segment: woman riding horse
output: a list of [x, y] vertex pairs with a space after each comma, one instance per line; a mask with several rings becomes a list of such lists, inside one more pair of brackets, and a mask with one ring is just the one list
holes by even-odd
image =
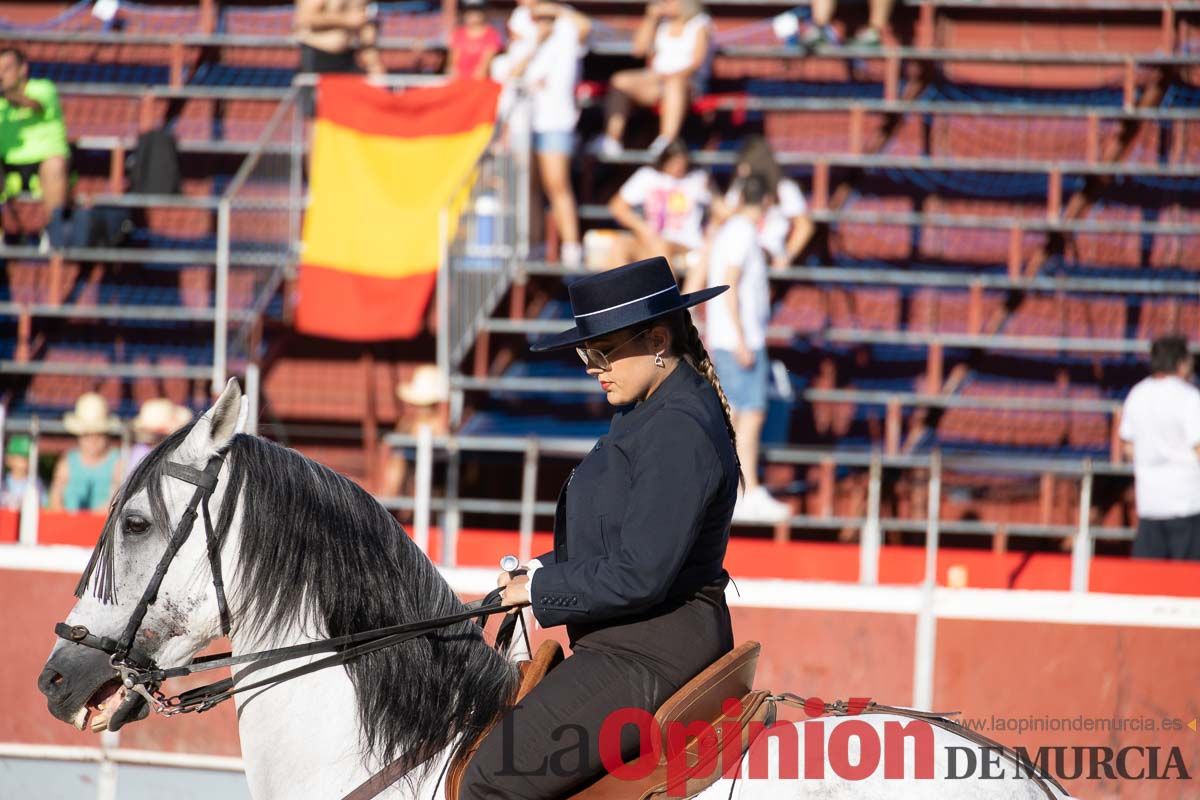
[[[632, 707], [652, 712], [691, 678], [733, 647], [731, 620], [723, 593], [729, 579], [723, 564], [740, 475], [728, 403], [687, 308], [723, 293], [724, 286], [681, 295], [667, 261], [659, 256], [582, 279], [569, 288], [576, 326], [530, 348], [537, 352], [573, 346], [613, 406], [634, 406], [614, 418], [610, 429], [572, 473], [559, 497], [554, 526], [554, 550], [528, 562], [526, 575], [499, 577], [506, 606], [529, 605], [542, 627], [565, 625], [573, 655], [551, 671], [482, 743], [464, 775], [461, 798], [556, 799], [582, 787], [602, 774], [600, 726], [615, 710]], [[620, 741], [623, 761], [639, 755], [638, 730], [626, 725]]]

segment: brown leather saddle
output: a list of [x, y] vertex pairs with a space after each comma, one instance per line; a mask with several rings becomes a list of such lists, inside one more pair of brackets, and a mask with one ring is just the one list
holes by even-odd
[[[751, 722], [769, 724], [774, 711], [767, 701], [770, 691], [752, 689], [761, 646], [758, 642], [748, 641], [721, 657], [683, 686], [658, 709], [655, 720], [661, 731], [695, 722], [708, 722], [717, 734], [717, 747], [701, 750], [699, 740], [691, 735], [674, 742], [665, 736], [658, 765], [646, 778], [634, 781], [606, 775], [571, 797], [578, 800], [648, 800], [666, 795], [668, 759], [678, 758], [681, 748], [686, 750], [686, 763], [696, 777], [687, 779], [685, 795], [693, 795], [715, 782], [721, 775], [716, 759], [726, 750], [725, 737], [737, 734], [739, 741], [736, 751], [740, 756], [750, 745], [752, 735], [762, 730], [761, 726], [750, 727]], [[562, 648], [556, 641], [542, 643], [532, 660], [520, 663], [522, 678], [517, 694], [518, 702], [526, 696], [548, 671], [563, 660]], [[461, 779], [470, 760], [487, 731], [449, 767], [446, 784], [445, 800], [457, 800]], [[724, 714], [723, 704], [731, 699], [740, 701], [740, 713], [735, 717]]]

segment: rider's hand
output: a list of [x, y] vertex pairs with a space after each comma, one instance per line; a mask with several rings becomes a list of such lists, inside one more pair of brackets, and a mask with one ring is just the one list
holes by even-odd
[[502, 594], [502, 605], [513, 609], [508, 613], [513, 613], [519, 608], [530, 604], [529, 587], [530, 581], [528, 575], [520, 575], [505, 582]]

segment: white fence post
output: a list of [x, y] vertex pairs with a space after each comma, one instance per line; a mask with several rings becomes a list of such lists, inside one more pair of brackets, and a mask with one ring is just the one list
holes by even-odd
[[930, 458], [930, 471], [928, 496], [925, 574], [923, 582], [922, 604], [917, 616], [914, 652], [914, 671], [913, 704], [917, 709], [931, 710], [933, 704], [937, 622], [934, 605], [937, 580], [937, 559], [940, 515], [941, 473], [941, 455], [939, 450], [934, 450]]
[[1081, 480], [1079, 522], [1078, 528], [1073, 542], [1071, 562], [1071, 592], [1087, 592], [1089, 587], [1090, 563], [1092, 557], [1093, 543], [1090, 531], [1090, 516], [1093, 481], [1093, 467], [1091, 459], [1086, 459], [1084, 466], [1084, 472]]
[[428, 423], [419, 425], [417, 430], [416, 459], [414, 485], [414, 540], [422, 552], [428, 553], [431, 498], [432, 470], [432, 427]]
[[860, 533], [860, 565], [859, 584], [874, 585], [878, 583], [879, 564], [881, 544], [880, 505], [882, 470], [881, 454], [874, 450], [871, 455], [868, 490], [867, 515]]

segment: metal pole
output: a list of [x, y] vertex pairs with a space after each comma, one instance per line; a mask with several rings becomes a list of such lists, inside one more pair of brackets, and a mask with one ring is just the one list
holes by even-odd
[[214, 396], [222, 391], [226, 379], [227, 363], [228, 291], [228, 281], [230, 254], [230, 202], [228, 197], [223, 197], [218, 206], [217, 243], [214, 303], [214, 329], [212, 383], [211, 391]]
[[530, 250], [531, 192], [531, 112], [529, 99], [523, 95], [519, 102], [519, 130], [516, 143], [516, 150], [518, 171], [517, 190], [517, 210], [516, 229], [517, 239], [516, 243], [518, 259], [526, 259]]
[[245, 390], [248, 405], [246, 427], [245, 433], [257, 436], [258, 426], [261, 388], [260, 381], [260, 369], [258, 363], [252, 361], [247, 364], [245, 378], [246, 383]]
[[293, 256], [288, 266], [289, 276], [294, 270], [295, 263], [298, 259], [301, 225], [300, 221], [303, 210], [303, 195], [304, 123], [300, 99], [307, 90], [299, 88], [293, 90], [291, 101], [293, 107], [290, 156], [289, 197], [289, 240]]
[[428, 554], [432, 472], [432, 427], [428, 424], [421, 424], [417, 430], [416, 459], [414, 485], [414, 539], [421, 551]]
[[442, 535], [442, 565], [448, 567], [456, 567], [457, 544], [460, 520], [460, 514], [458, 502], [460, 457], [457, 440], [452, 438], [448, 444], [448, 455], [446, 495], [446, 502]]
[[922, 595], [922, 603], [917, 615], [914, 649], [913, 704], [917, 709], [930, 710], [933, 704], [937, 622], [935, 610], [936, 564], [940, 515], [941, 457], [939, 450], [934, 450], [930, 459], [930, 475], [927, 520], [926, 567]]
[[924, 586], [931, 588], [937, 584], [937, 560], [939, 543], [940, 501], [942, 474], [940, 450], [935, 449], [930, 455], [930, 471], [927, 516], [927, 533], [925, 561]]
[[39, 418], [35, 416], [31, 419], [30, 434], [30, 479], [26, 484], [21, 503], [18, 530], [18, 540], [20, 544], [32, 546], [37, 544], [41, 501], [37, 479], [37, 467], [39, 455]]
[[1079, 522], [1078, 529], [1073, 542], [1071, 562], [1071, 592], [1087, 592], [1089, 587], [1090, 562], [1092, 557], [1093, 543], [1090, 532], [1090, 515], [1093, 479], [1093, 467], [1091, 459], [1085, 459], [1084, 472], [1081, 480]]
[[534, 521], [534, 506], [536, 502], [537, 474], [538, 470], [539, 443], [536, 437], [530, 437], [527, 442], [524, 458], [519, 536], [518, 557], [521, 563], [527, 563], [532, 557], [532, 540]]
[[449, 206], [440, 209], [438, 221], [439, 253], [440, 260], [436, 283], [437, 331], [436, 342], [436, 356], [438, 369], [448, 386], [450, 371], [450, 347], [449, 292], [450, 287], [449, 274], [450, 265], [449, 248]]
[[878, 583], [880, 552], [881, 546], [880, 507], [882, 464], [879, 451], [872, 451], [870, 463], [867, 508], [867, 516], [860, 534], [860, 572], [859, 583], [866, 585], [874, 585]]

